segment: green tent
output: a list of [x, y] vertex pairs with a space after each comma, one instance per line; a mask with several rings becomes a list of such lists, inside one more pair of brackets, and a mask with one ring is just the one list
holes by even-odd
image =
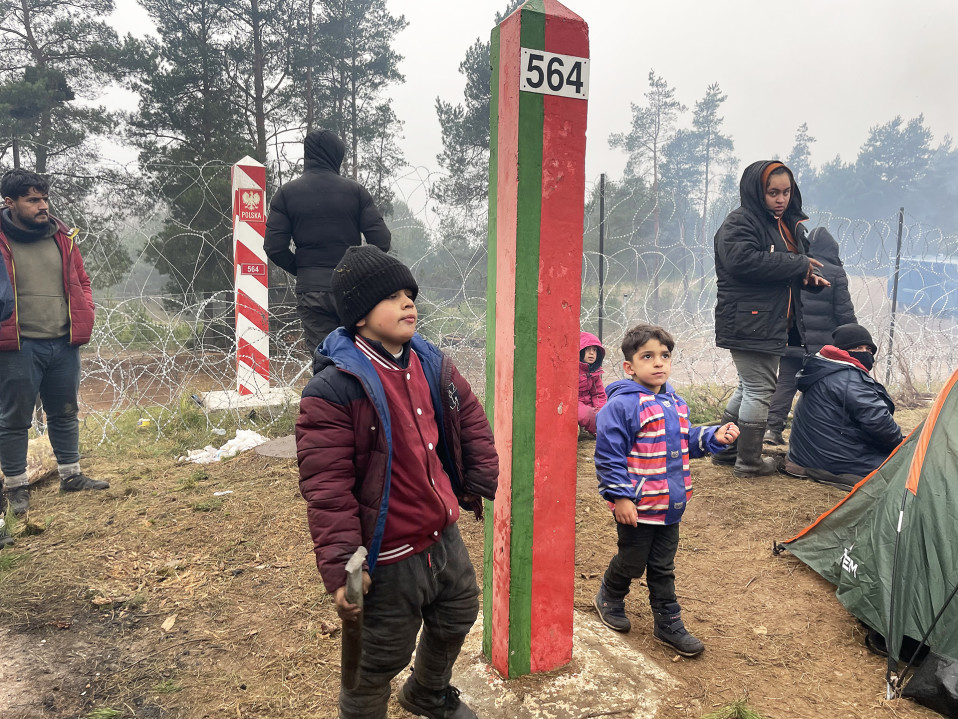
[[885, 636], [889, 655], [889, 691], [898, 684], [896, 659], [908, 663], [912, 652], [902, 652], [903, 637], [925, 642], [937, 659], [951, 665], [958, 661], [958, 600], [954, 599], [958, 586], [958, 392], [958, 370], [938, 396], [927, 418], [891, 455], [883, 465], [866, 477], [843, 500], [792, 539], [776, 546], [776, 554], [785, 548], [837, 587], [836, 596], [849, 612]]

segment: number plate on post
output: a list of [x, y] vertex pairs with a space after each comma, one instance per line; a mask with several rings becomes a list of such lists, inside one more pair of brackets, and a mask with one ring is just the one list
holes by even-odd
[[263, 277], [267, 276], [267, 268], [265, 264], [253, 263], [244, 263], [240, 265], [240, 273], [244, 275], [249, 275]]
[[525, 91], [588, 100], [589, 59], [525, 48], [521, 48], [521, 61], [520, 90]]

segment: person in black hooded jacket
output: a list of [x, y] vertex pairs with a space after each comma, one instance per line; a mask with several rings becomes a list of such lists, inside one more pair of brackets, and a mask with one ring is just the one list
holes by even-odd
[[807, 237], [802, 224], [808, 219], [802, 210], [802, 198], [790, 170], [778, 161], [758, 161], [746, 167], [740, 182], [741, 206], [728, 215], [714, 238], [717, 299], [715, 310], [716, 345], [730, 350], [738, 375], [738, 385], [727, 405], [722, 423], [733, 422], [740, 427], [740, 435], [734, 447], [713, 458], [716, 464], [733, 464], [736, 476], [768, 475], [778, 471], [774, 459], [762, 457], [762, 446], [770, 401], [775, 389], [780, 358], [788, 345], [803, 346], [801, 290], [817, 291], [829, 285], [828, 281], [817, 272], [822, 263], [809, 257]]
[[[361, 245], [363, 235], [367, 244], [373, 245], [385, 252], [390, 249], [391, 235], [369, 192], [358, 181], [339, 175], [346, 148], [341, 139], [333, 132], [321, 129], [308, 133], [304, 140], [304, 172], [300, 177], [284, 184], [271, 199], [264, 244], [266, 255], [277, 265], [296, 277], [297, 308], [303, 327], [307, 349], [312, 356], [328, 334], [341, 325], [332, 297], [331, 282], [333, 271], [349, 247]], [[291, 238], [296, 252], [290, 249]]]
[[848, 287], [848, 279], [840, 257], [838, 243], [825, 227], [816, 227], [808, 235], [810, 249], [809, 254], [822, 263], [821, 273], [831, 285], [816, 293], [802, 293], [802, 309], [805, 333], [805, 348], [788, 346], [781, 360], [776, 388], [771, 400], [764, 440], [765, 444], [784, 444], [782, 433], [797, 389], [796, 376], [801, 369], [807, 355], [813, 355], [830, 342], [833, 330], [841, 325], [857, 322], [853, 304]]
[[809, 356], [797, 379], [802, 395], [796, 406], [785, 469], [786, 473], [802, 478], [806, 477], [847, 490], [883, 463], [903, 438], [900, 428], [893, 416], [895, 406], [886, 389], [870, 375], [877, 349], [869, 332], [858, 324], [850, 323], [835, 329], [830, 343], [822, 347], [816, 355]]

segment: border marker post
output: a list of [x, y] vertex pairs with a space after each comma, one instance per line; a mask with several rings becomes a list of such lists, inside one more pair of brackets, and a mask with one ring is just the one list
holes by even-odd
[[266, 216], [266, 169], [264, 165], [247, 156], [232, 166], [232, 198], [237, 374], [237, 390], [239, 395], [265, 395], [269, 387], [268, 268], [264, 247]]
[[492, 30], [488, 263], [486, 409], [493, 426], [500, 459], [500, 486], [494, 507], [486, 515], [484, 564], [483, 651], [496, 670], [506, 677], [549, 671], [567, 664], [572, 657], [577, 437], [577, 398], [589, 55], [588, 28], [584, 21], [555, 0], [529, 0]]

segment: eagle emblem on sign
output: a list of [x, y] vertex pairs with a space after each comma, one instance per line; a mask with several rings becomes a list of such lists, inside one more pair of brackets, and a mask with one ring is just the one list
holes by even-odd
[[248, 211], [256, 210], [259, 206], [261, 201], [259, 191], [244, 191], [241, 196], [241, 200], [243, 204]]

